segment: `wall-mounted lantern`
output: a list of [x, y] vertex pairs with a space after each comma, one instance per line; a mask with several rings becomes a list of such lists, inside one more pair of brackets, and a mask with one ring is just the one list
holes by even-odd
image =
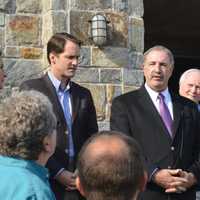
[[107, 23], [109, 23], [106, 19], [106, 17], [100, 14], [96, 14], [98, 15], [93, 16], [91, 20], [89, 21], [91, 24], [91, 38], [95, 45], [100, 46], [102, 46], [106, 44], [107, 40]]

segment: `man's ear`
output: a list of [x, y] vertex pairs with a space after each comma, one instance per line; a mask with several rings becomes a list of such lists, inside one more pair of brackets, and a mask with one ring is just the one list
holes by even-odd
[[56, 64], [56, 57], [57, 57], [55, 53], [53, 52], [52, 51], [49, 55], [50, 63], [52, 64]]
[[45, 151], [47, 152], [51, 152], [52, 150], [50, 139], [50, 137], [48, 136], [46, 136], [43, 141], [43, 146]]
[[76, 179], [76, 187], [80, 193], [81, 195], [85, 197], [85, 193], [81, 184], [80, 178], [77, 176]]

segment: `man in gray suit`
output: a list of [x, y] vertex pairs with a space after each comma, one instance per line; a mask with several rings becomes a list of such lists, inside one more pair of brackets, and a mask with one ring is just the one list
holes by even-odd
[[117, 97], [113, 101], [111, 112], [111, 129], [120, 131], [136, 139], [141, 146], [146, 165], [148, 172], [148, 181], [146, 189], [141, 195], [139, 199], [144, 200], [187, 200], [185, 199], [195, 200], [195, 191], [194, 187], [200, 180], [200, 164], [199, 160], [200, 142], [200, 138], [199, 115], [196, 104], [183, 97], [171, 93], [168, 89], [168, 81], [172, 74], [174, 66], [174, 59], [170, 50], [162, 46], [155, 46], [144, 53], [144, 59], [142, 67], [146, 81], [144, 85], [139, 89]]

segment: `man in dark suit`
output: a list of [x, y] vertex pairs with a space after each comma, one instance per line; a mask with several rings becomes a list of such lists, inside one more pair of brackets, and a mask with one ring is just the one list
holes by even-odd
[[168, 81], [172, 74], [174, 65], [174, 61], [172, 53], [166, 48], [162, 46], [155, 46], [147, 51], [144, 55], [143, 70], [146, 81], [144, 85], [138, 90], [116, 97], [113, 102], [111, 110], [111, 129], [120, 131], [135, 138], [141, 146], [148, 173], [148, 181], [146, 189], [141, 195], [139, 199], [144, 200], [195, 200], [195, 185], [200, 179], [200, 165], [199, 160], [200, 140], [199, 117], [197, 106], [185, 98], [171, 93], [168, 89]]
[[58, 120], [57, 131], [57, 144], [55, 154], [48, 160], [47, 166], [50, 171], [51, 176], [50, 179], [51, 186], [58, 200], [71, 199], [76, 200], [79, 195], [75, 185], [75, 176], [76, 178], [75, 168], [77, 155], [84, 142], [94, 133], [98, 131], [96, 113], [91, 94], [89, 90], [69, 80], [75, 75], [78, 64], [78, 59], [80, 55], [80, 41], [73, 36], [67, 33], [57, 33], [50, 38], [47, 45], [47, 56], [50, 66], [50, 70], [43, 77], [26, 81], [21, 85], [21, 89], [34, 89], [43, 93], [48, 96], [53, 105], [54, 111]]

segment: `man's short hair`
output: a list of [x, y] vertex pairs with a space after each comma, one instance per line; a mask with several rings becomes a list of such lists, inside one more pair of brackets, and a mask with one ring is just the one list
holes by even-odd
[[145, 60], [148, 54], [153, 51], [162, 51], [166, 53], [169, 57], [170, 61], [172, 67], [174, 67], [174, 57], [171, 51], [167, 48], [161, 45], [157, 45], [149, 49], [145, 52], [144, 51], [143, 58], [143, 62], [145, 62]]
[[64, 48], [66, 43], [68, 40], [73, 42], [80, 46], [81, 46], [81, 41], [79, 40], [74, 36], [68, 33], [64, 32], [60, 33], [57, 33], [53, 35], [50, 39], [47, 44], [47, 58], [50, 65], [51, 63], [50, 64], [50, 59], [49, 57], [50, 53], [55, 52], [53, 53], [59, 54], [64, 52]]
[[46, 96], [38, 92], [34, 91], [24, 91], [20, 92], [16, 92], [11, 96], [5, 99], [0, 105], [0, 155], [14, 157], [18, 157], [29, 160], [37, 160], [40, 153], [44, 150], [43, 141], [46, 136], [53, 133], [56, 128], [56, 118], [53, 112], [52, 105]]
[[193, 69], [186, 70], [181, 76], [179, 80], [179, 85], [184, 82], [187, 78], [189, 74], [194, 73], [199, 73], [200, 75], [200, 70], [195, 68], [191, 68]]
[[[96, 134], [89, 139], [84, 145], [81, 150], [79, 154], [77, 166], [79, 179], [84, 192], [85, 192], [87, 200], [103, 200], [107, 199], [112, 200], [125, 200], [131, 199], [135, 196], [136, 192], [139, 188], [144, 176], [144, 167], [139, 146], [134, 139], [118, 132], [112, 131], [103, 131]], [[123, 145], [119, 146], [119, 153], [113, 154], [109, 153], [110, 151], [101, 154], [96, 156], [90, 156], [90, 146], [96, 142], [107, 138], [110, 142], [114, 139], [118, 139]]]

